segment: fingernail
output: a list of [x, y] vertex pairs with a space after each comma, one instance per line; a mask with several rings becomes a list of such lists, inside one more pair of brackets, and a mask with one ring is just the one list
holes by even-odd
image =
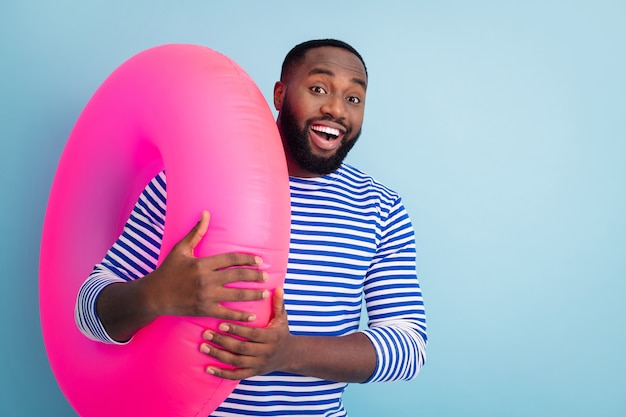
[[262, 294], [262, 298], [265, 299], [267, 299], [269, 296], [269, 292], [268, 290], [264, 290]]
[[256, 315], [251, 315], [248, 317], [248, 321], [251, 322], [256, 320]]
[[263, 271], [262, 274], [262, 279], [265, 283], [268, 280], [269, 276], [269, 274], [267, 272]]
[[213, 375], [215, 374], [215, 371], [211, 368], [207, 367], [206, 370], [207, 373]]
[[208, 354], [210, 351], [210, 347], [206, 344], [201, 344], [200, 349], [201, 352], [205, 354]]
[[208, 340], [206, 341], [211, 341], [213, 338], [213, 334], [211, 332], [207, 331], [206, 330], [203, 334], [203, 339]]
[[255, 258], [255, 264], [259, 266], [263, 264], [263, 259], [261, 257], [257, 256]]
[[223, 323], [219, 325], [219, 330], [224, 332], [228, 332], [229, 330], [230, 329], [228, 324]]

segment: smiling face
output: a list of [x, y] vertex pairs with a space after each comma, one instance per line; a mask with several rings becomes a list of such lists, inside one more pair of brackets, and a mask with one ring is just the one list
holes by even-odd
[[277, 122], [285, 148], [290, 176], [311, 177], [326, 175], [337, 169], [360, 135], [364, 112], [367, 77], [364, 66], [359, 58], [349, 51], [338, 47], [324, 46], [308, 50], [301, 62], [296, 63], [282, 81], [276, 83], [274, 91], [274, 104], [279, 113]]

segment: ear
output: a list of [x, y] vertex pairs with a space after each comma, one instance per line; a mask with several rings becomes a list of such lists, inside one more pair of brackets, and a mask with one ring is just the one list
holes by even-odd
[[275, 108], [277, 111], [281, 111], [285, 92], [285, 85], [281, 81], [277, 81], [275, 84], [274, 89], [274, 104]]

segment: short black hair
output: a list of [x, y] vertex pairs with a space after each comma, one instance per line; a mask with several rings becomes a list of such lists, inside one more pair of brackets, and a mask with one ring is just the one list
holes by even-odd
[[301, 62], [308, 51], [315, 48], [327, 46], [341, 48], [350, 52], [360, 59], [365, 71], [367, 77], [367, 68], [363, 59], [357, 50], [347, 43], [346, 42], [334, 39], [317, 39], [303, 42], [297, 45], [290, 50], [286, 56], [282, 64], [280, 80], [284, 81], [295, 65]]

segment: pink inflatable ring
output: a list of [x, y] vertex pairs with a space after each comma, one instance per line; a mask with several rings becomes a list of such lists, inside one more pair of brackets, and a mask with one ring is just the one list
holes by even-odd
[[[209, 318], [161, 317], [137, 333], [127, 345], [109, 345], [89, 340], [80, 333], [74, 322], [74, 307], [77, 290], [120, 233], [142, 188], [164, 167], [167, 173], [167, 217], [160, 262], [173, 246], [192, 228], [205, 208], [212, 214], [208, 233], [197, 248], [197, 257], [227, 252], [242, 252], [260, 255], [271, 278], [264, 287], [272, 289], [282, 285], [287, 265], [290, 214], [288, 175], [278, 131], [268, 105], [250, 77], [232, 60], [207, 48], [194, 45], [166, 45], [149, 49], [129, 59], [110, 75], [92, 97], [76, 123], [63, 152], [51, 190], [43, 230], [40, 259], [40, 307], [44, 340], [51, 367], [63, 392], [78, 414], [84, 417], [156, 416], [206, 417], [231, 393], [237, 382], [218, 379], [204, 372], [205, 367], [216, 362], [198, 350], [204, 328], [216, 329], [217, 321]], [[257, 313], [257, 327], [269, 323], [270, 302], [266, 300], [233, 307]]]

